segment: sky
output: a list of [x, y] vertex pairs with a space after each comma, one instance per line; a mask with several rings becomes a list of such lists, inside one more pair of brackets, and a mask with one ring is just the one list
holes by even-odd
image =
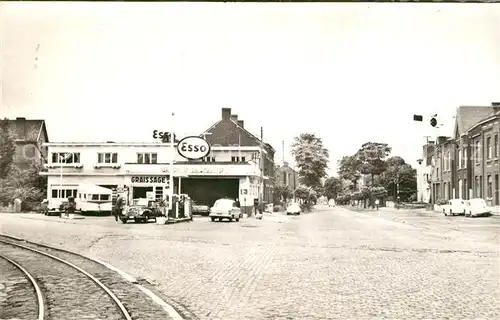
[[[0, 6], [0, 25], [2, 74], [0, 118], [46, 119], [49, 138], [52, 142], [71, 141], [153, 141], [152, 130], [168, 131], [173, 122], [180, 135], [200, 134], [221, 118], [221, 108], [229, 108], [245, 122], [245, 128], [258, 136], [263, 126], [264, 140], [276, 148], [275, 163], [283, 160], [282, 141], [285, 145], [285, 160], [292, 163], [291, 146], [294, 137], [302, 133], [315, 133], [330, 152], [330, 174], [336, 171], [337, 159], [355, 153], [365, 141], [387, 142], [393, 149], [392, 154], [401, 156], [414, 166], [420, 157], [425, 136], [452, 135], [456, 108], [461, 105], [487, 106], [500, 99], [500, 7], [493, 4], [293, 3], [181, 3], [2, 2]], [[429, 126], [432, 114], [438, 114], [439, 129]], [[424, 122], [413, 122], [413, 114], [423, 114]]]

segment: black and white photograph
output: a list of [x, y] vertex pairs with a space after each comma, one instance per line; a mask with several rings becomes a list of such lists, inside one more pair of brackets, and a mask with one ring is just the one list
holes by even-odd
[[434, 319], [496, 320], [500, 318], [500, 5], [489, 3], [325, 3], [167, 2], [55, 2], [4, 1], [0, 5], [0, 320], [213, 320]]

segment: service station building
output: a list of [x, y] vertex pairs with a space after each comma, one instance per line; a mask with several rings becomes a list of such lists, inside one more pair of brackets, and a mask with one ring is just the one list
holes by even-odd
[[169, 177], [173, 175], [173, 194], [186, 194], [197, 203], [211, 205], [219, 198], [227, 197], [239, 200], [242, 207], [250, 208], [256, 199], [261, 199], [266, 203], [272, 202], [272, 189], [269, 178], [274, 175], [274, 149], [246, 130], [243, 121], [239, 120], [236, 115], [231, 115], [231, 109], [223, 107], [221, 119], [198, 137], [187, 139], [191, 141], [200, 140], [208, 142], [210, 151], [202, 158], [193, 160], [186, 158], [186, 154], [179, 150], [181, 141], [177, 141], [173, 144], [162, 142], [134, 143], [116, 142], [60, 142], [46, 143], [49, 155], [46, 172], [40, 173], [48, 176], [48, 198], [61, 200], [76, 194], [79, 185], [95, 185], [111, 189], [125, 189], [128, 201], [137, 198], [146, 198], [146, 192], [154, 192], [155, 198], [165, 198], [169, 190]]

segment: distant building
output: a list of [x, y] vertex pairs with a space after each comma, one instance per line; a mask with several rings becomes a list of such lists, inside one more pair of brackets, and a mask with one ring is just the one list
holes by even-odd
[[275, 173], [276, 180], [279, 184], [287, 186], [293, 191], [294, 190], [299, 186], [299, 178], [298, 173], [294, 169], [289, 166], [288, 162], [284, 162], [282, 166], [276, 166]]
[[422, 159], [419, 159], [419, 164], [416, 169], [417, 171], [417, 201], [428, 203], [432, 202], [431, 201], [431, 186], [432, 178], [431, 180], [432, 172], [432, 158], [434, 154], [435, 150], [435, 141], [428, 141], [426, 145], [425, 144], [423, 148]]
[[43, 120], [29, 120], [23, 117], [19, 117], [14, 120], [9, 120], [10, 129], [15, 138], [16, 148], [16, 152], [14, 158], [14, 164], [21, 169], [27, 169], [34, 162], [38, 164], [43, 164], [47, 162], [47, 147], [42, 144], [49, 142], [45, 121]]

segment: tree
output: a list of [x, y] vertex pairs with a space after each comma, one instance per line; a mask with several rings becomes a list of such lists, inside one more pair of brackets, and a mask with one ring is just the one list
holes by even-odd
[[361, 163], [355, 156], [345, 156], [338, 162], [338, 173], [341, 178], [346, 180], [351, 183], [351, 190], [356, 190], [358, 180], [361, 176], [359, 171], [359, 167]]
[[285, 201], [293, 196], [293, 191], [287, 186], [282, 184], [278, 184], [274, 186], [274, 190], [273, 188], [275, 202], [283, 201], [287, 202]]
[[411, 167], [411, 165], [407, 164], [404, 159], [398, 156], [390, 157], [386, 162], [386, 169], [381, 178], [382, 185], [393, 195], [397, 198], [397, 187], [399, 184], [399, 196], [402, 201], [408, 201], [417, 190], [416, 170]]
[[324, 195], [326, 196], [328, 200], [332, 199], [336, 199], [338, 196], [343, 190], [343, 183], [341, 179], [334, 177], [330, 177], [325, 181], [324, 186]]
[[362, 145], [361, 150], [360, 148], [354, 156], [360, 161], [359, 170], [361, 174], [367, 174], [371, 176], [371, 185], [374, 186], [375, 176], [379, 175], [385, 171], [386, 165], [385, 160], [387, 156], [389, 156], [391, 149], [386, 143], [371, 142], [367, 142]]
[[7, 177], [12, 167], [14, 159], [16, 149], [15, 140], [13, 135], [10, 129], [10, 125], [9, 120], [5, 118], [6, 119], [0, 120], [0, 179]]
[[316, 187], [321, 186], [321, 179], [326, 176], [326, 170], [328, 166], [329, 156], [329, 152], [323, 145], [322, 139], [321, 139], [310, 133], [304, 133], [299, 136], [294, 138], [294, 141], [292, 145], [292, 153], [295, 157], [295, 160], [300, 171], [298, 171], [301, 182], [307, 186], [312, 187]]
[[27, 209], [26, 205], [30, 203], [38, 203], [45, 198], [47, 187], [47, 178], [38, 173], [43, 170], [41, 166], [34, 163], [26, 170], [22, 170], [14, 166], [10, 169], [8, 176], [3, 179], [0, 179], [0, 188], [2, 191], [0, 194], [0, 202], [4, 204], [10, 203], [17, 198], [23, 202], [23, 206]]

